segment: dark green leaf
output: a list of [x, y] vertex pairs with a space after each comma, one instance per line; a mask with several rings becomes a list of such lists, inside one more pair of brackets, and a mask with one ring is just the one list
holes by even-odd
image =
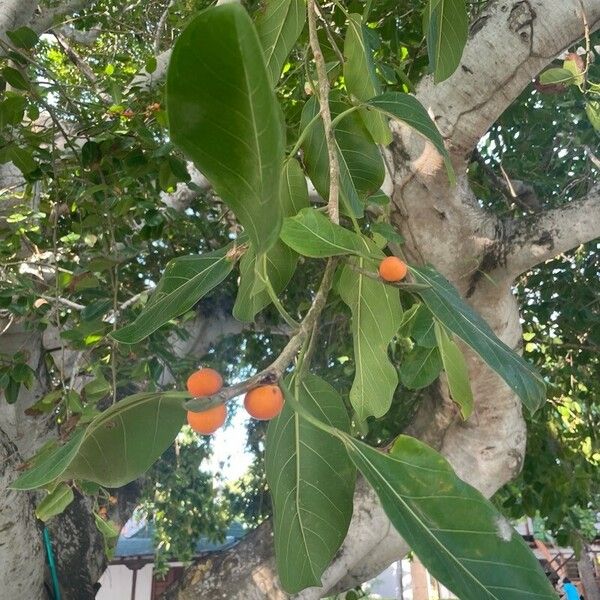
[[[361, 258], [351, 259], [348, 266], [344, 266], [337, 284], [338, 291], [342, 299], [349, 307], [352, 313], [352, 328], [356, 373], [350, 393], [350, 400], [360, 422], [370, 416], [381, 417], [389, 410], [395, 390], [398, 384], [398, 375], [388, 356], [388, 346], [398, 330], [402, 321], [402, 308], [400, 302], [398, 289], [386, 285], [352, 269], [350, 265], [355, 265], [363, 270], [376, 271], [377, 261]], [[371, 251], [375, 253], [375, 248], [371, 246]]]
[[386, 222], [380, 222], [371, 225], [371, 231], [380, 235], [388, 241], [394, 243], [399, 244], [403, 244], [405, 241], [403, 236], [397, 232], [397, 230], [390, 224]]
[[462, 600], [521, 600], [526, 597], [553, 600], [557, 597], [538, 561], [521, 537], [501, 514], [476, 490], [458, 478], [444, 458], [425, 444], [407, 436], [400, 436], [387, 455], [347, 436], [343, 436], [349, 455], [377, 493], [384, 509], [394, 526], [433, 576]]
[[427, 42], [430, 68], [434, 75], [434, 81], [438, 83], [450, 77], [459, 65], [468, 35], [468, 18], [465, 0], [430, 0], [426, 9], [425, 20], [426, 26], [425, 31]]
[[[285, 590], [292, 595], [307, 587], [321, 585], [321, 576], [330, 563], [346, 535], [352, 512], [355, 471], [341, 442], [301, 417], [290, 405], [286, 404], [281, 414], [269, 424], [266, 445], [266, 473], [274, 505], [274, 539], [279, 578]], [[296, 401], [306, 411], [325, 424], [345, 432], [349, 430], [350, 423], [342, 398], [328, 383], [316, 376], [310, 374], [291, 389], [286, 395], [294, 393]]]
[[301, 33], [306, 19], [306, 6], [303, 0], [268, 0], [256, 19], [256, 29], [263, 48], [268, 72], [273, 86], [277, 84], [284, 64], [290, 51]]
[[74, 499], [74, 495], [71, 487], [64, 483], [61, 483], [40, 502], [36, 508], [36, 514], [37, 518], [44, 522], [48, 521], [52, 517], [62, 513]]
[[15, 30], [6, 32], [7, 37], [11, 40], [15, 47], [25, 49], [27, 50], [33, 48], [39, 40], [38, 35], [33, 30], [26, 26], [22, 26]]
[[497, 372], [516, 393], [531, 412], [535, 412], [545, 400], [546, 391], [544, 381], [534, 368], [520, 356], [499, 340], [486, 322], [465, 303], [456, 290], [444, 277], [432, 268], [428, 267], [419, 268], [411, 266], [410, 271], [417, 283], [428, 284], [430, 288], [419, 291], [420, 296], [437, 319], [446, 327], [473, 349], [493, 370]]
[[30, 151], [14, 145], [8, 149], [8, 157], [17, 168], [25, 175], [33, 171], [37, 168], [37, 164], [34, 159]]
[[470, 416], [473, 410], [473, 397], [469, 379], [469, 374], [467, 364], [463, 354], [457, 345], [450, 337], [443, 326], [436, 321], [435, 324], [435, 332], [444, 368], [447, 378], [451, 397], [460, 407], [463, 418], [466, 419]]
[[419, 346], [429, 348], [437, 347], [437, 341], [434, 329], [434, 319], [430, 310], [423, 304], [419, 304], [411, 326], [411, 336]]
[[7, 93], [5, 99], [0, 104], [0, 131], [8, 125], [18, 125], [21, 121], [23, 117], [26, 103], [26, 100], [24, 96], [13, 94], [9, 95]]
[[[374, 144], [359, 115], [354, 111], [340, 121], [335, 128], [335, 134], [340, 162], [340, 175], [341, 199], [346, 212], [361, 217], [363, 209], [361, 199], [365, 199], [379, 189], [385, 178], [385, 168], [378, 147]], [[322, 122], [318, 121], [312, 126], [303, 143], [303, 159], [307, 172], [317, 191], [325, 200], [329, 196], [329, 163]], [[304, 107], [301, 119], [301, 130], [306, 127], [319, 111], [318, 103], [313, 96]], [[339, 92], [332, 92], [330, 99], [330, 106], [333, 118], [351, 107], [342, 101]]]
[[172, 442], [184, 423], [186, 413], [181, 403], [190, 395], [180, 392], [135, 394], [115, 404], [92, 421], [87, 427], [76, 432], [70, 440], [37, 463], [35, 467], [25, 472], [10, 486], [14, 489], [26, 490], [43, 487], [55, 481], [66, 481], [72, 479], [83, 479], [108, 487], [119, 487], [137, 478], [148, 469]]
[[285, 219], [281, 232], [281, 239], [289, 246], [297, 252], [302, 255], [314, 258], [319, 258], [350, 254], [365, 254], [369, 252], [369, 248], [359, 235], [339, 225], [334, 224], [323, 214], [312, 208], [305, 208], [294, 217]]
[[193, 19], [175, 43], [167, 76], [167, 102], [171, 139], [186, 152], [212, 184], [217, 194], [230, 205], [249, 237], [257, 253], [262, 253], [276, 241], [281, 223], [281, 208], [279, 200], [280, 176], [284, 153], [283, 133], [280, 110], [271, 87], [264, 61], [263, 52], [253, 24], [244, 8], [238, 2], [205, 9]]
[[12, 368], [11, 375], [12, 379], [19, 383], [23, 384], [27, 389], [30, 389], [35, 379], [35, 373], [31, 367], [25, 363], [18, 363]]
[[[348, 25], [344, 46], [345, 61], [344, 66], [344, 79], [348, 93], [360, 101], [366, 101], [380, 94], [381, 92], [372, 57], [372, 52], [367, 42], [361, 16], [357, 14], [349, 14]], [[370, 112], [364, 109], [359, 112], [366, 127], [370, 133], [374, 141], [379, 144], [388, 145], [392, 140], [391, 132], [385, 118], [382, 114]]]
[[170, 320], [189, 310], [205, 295], [225, 279], [232, 269], [233, 263], [227, 256], [228, 248], [224, 248], [204, 255], [179, 257], [169, 262], [164, 274], [146, 307], [133, 323], [111, 334], [113, 338], [119, 342], [129, 344], [137, 343], [155, 331]]
[[394, 119], [402, 121], [419, 133], [431, 142], [444, 159], [448, 173], [453, 177], [453, 169], [442, 137], [436, 126], [423, 106], [415, 97], [399, 92], [385, 92], [385, 93], [368, 101], [368, 105]]
[[9, 85], [16, 89], [24, 90], [28, 90], [30, 88], [30, 84], [24, 77], [21, 72], [11, 67], [4, 67], [0, 72], [0, 73]]
[[5, 397], [8, 404], [13, 404], [17, 401], [21, 384], [13, 379], [11, 378], [6, 386], [4, 390]]
[[417, 346], [409, 353], [405, 355], [402, 362], [399, 367], [400, 379], [403, 385], [409, 389], [420, 389], [429, 385], [435, 381], [439, 375], [442, 369], [442, 361], [437, 347], [427, 347]]
[[[258, 278], [256, 270], [256, 256], [254, 251], [251, 247], [244, 255], [240, 262], [240, 282], [235, 304], [233, 310], [234, 317], [243, 322], [252, 322], [258, 312], [270, 304], [271, 300], [263, 282]], [[285, 217], [294, 215], [309, 204], [308, 193], [305, 176], [297, 160], [291, 159], [285, 162], [281, 183], [281, 197], [282, 212]], [[276, 294], [280, 294], [288, 284], [296, 268], [298, 256], [291, 248], [279, 240], [266, 253], [263, 259], [266, 263], [266, 273]]]

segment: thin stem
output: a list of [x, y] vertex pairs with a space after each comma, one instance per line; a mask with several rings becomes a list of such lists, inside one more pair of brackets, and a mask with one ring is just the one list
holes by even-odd
[[308, 0], [308, 19], [310, 44], [315, 62], [319, 87], [319, 96], [320, 112], [323, 122], [329, 160], [330, 182], [328, 202], [328, 214], [333, 223], [339, 224], [339, 175], [340, 171], [337, 152], [337, 145], [334, 137], [331, 114], [328, 100], [330, 88], [325, 62], [318, 39], [316, 18], [317, 14], [315, 0]]
[[287, 311], [279, 299], [271, 283], [267, 273], [266, 262], [266, 255], [263, 255], [262, 260], [262, 272], [258, 271], [257, 274], [260, 279], [263, 283], [271, 300], [278, 311], [287, 324], [296, 330], [300, 325]]
[[294, 358], [301, 349], [316, 323], [325, 306], [332, 284], [337, 262], [336, 258], [330, 258], [327, 263], [320, 286], [314, 298], [309, 310], [300, 324], [297, 332], [289, 341], [279, 356], [265, 369], [244, 381], [235, 385], [224, 388], [217, 394], [208, 398], [189, 399], [184, 406], [190, 411], [201, 411], [215, 405], [224, 403], [258, 386], [278, 381]]

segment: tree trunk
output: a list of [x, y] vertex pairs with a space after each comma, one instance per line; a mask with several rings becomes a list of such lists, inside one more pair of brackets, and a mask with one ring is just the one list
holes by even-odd
[[585, 600], [600, 600], [600, 587], [589, 552], [589, 548], [585, 547], [582, 551], [581, 556], [578, 561], [578, 568], [581, 582], [583, 589]]

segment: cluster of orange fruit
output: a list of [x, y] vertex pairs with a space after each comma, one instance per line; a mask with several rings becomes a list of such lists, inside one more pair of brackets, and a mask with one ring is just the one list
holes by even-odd
[[[245, 408], [252, 417], [259, 420], [270, 420], [279, 414], [283, 408], [284, 400], [281, 390], [278, 385], [263, 385], [250, 390], [246, 395], [244, 401]], [[209, 368], [202, 368], [190, 375], [187, 381], [187, 388], [190, 394], [195, 397], [209, 397], [218, 393], [223, 386], [222, 376], [216, 370]], [[224, 403], [201, 412], [187, 411], [187, 422], [197, 433], [208, 435], [213, 433], [222, 426], [227, 417], [227, 409]], [[394, 256], [389, 256], [382, 260], [378, 269], [380, 277], [386, 282], [398, 282], [406, 277], [408, 270], [406, 263]]]
[[[279, 414], [283, 408], [284, 400], [281, 390], [278, 385], [263, 385], [252, 389], [245, 395], [244, 406], [249, 415], [258, 420], [270, 420]], [[224, 403], [201, 412], [187, 411], [187, 423], [198, 433], [204, 435], [212, 434], [223, 425], [227, 417], [227, 409]], [[202, 368], [191, 374], [187, 381], [187, 388], [190, 394], [195, 397], [209, 397], [218, 393], [223, 386], [223, 379], [219, 372], [210, 368]]]

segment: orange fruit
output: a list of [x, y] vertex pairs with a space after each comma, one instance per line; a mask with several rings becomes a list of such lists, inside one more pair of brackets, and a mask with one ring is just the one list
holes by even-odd
[[395, 256], [389, 256], [382, 260], [379, 266], [379, 274], [382, 279], [389, 282], [398, 282], [405, 278], [408, 272], [408, 268], [405, 262]]
[[284, 400], [281, 390], [277, 385], [263, 385], [249, 391], [246, 395], [244, 401], [244, 405], [247, 412], [254, 418], [258, 420], [270, 420], [279, 414], [283, 408]]
[[191, 374], [187, 381], [187, 388], [190, 394], [195, 397], [204, 397], [213, 395], [219, 392], [223, 386], [223, 380], [221, 375], [216, 370], [209, 368], [202, 368]]
[[224, 403], [204, 411], [198, 412], [187, 411], [187, 421], [191, 428], [198, 433], [204, 435], [208, 435], [213, 433], [222, 426], [226, 419], [227, 415], [227, 409]]

